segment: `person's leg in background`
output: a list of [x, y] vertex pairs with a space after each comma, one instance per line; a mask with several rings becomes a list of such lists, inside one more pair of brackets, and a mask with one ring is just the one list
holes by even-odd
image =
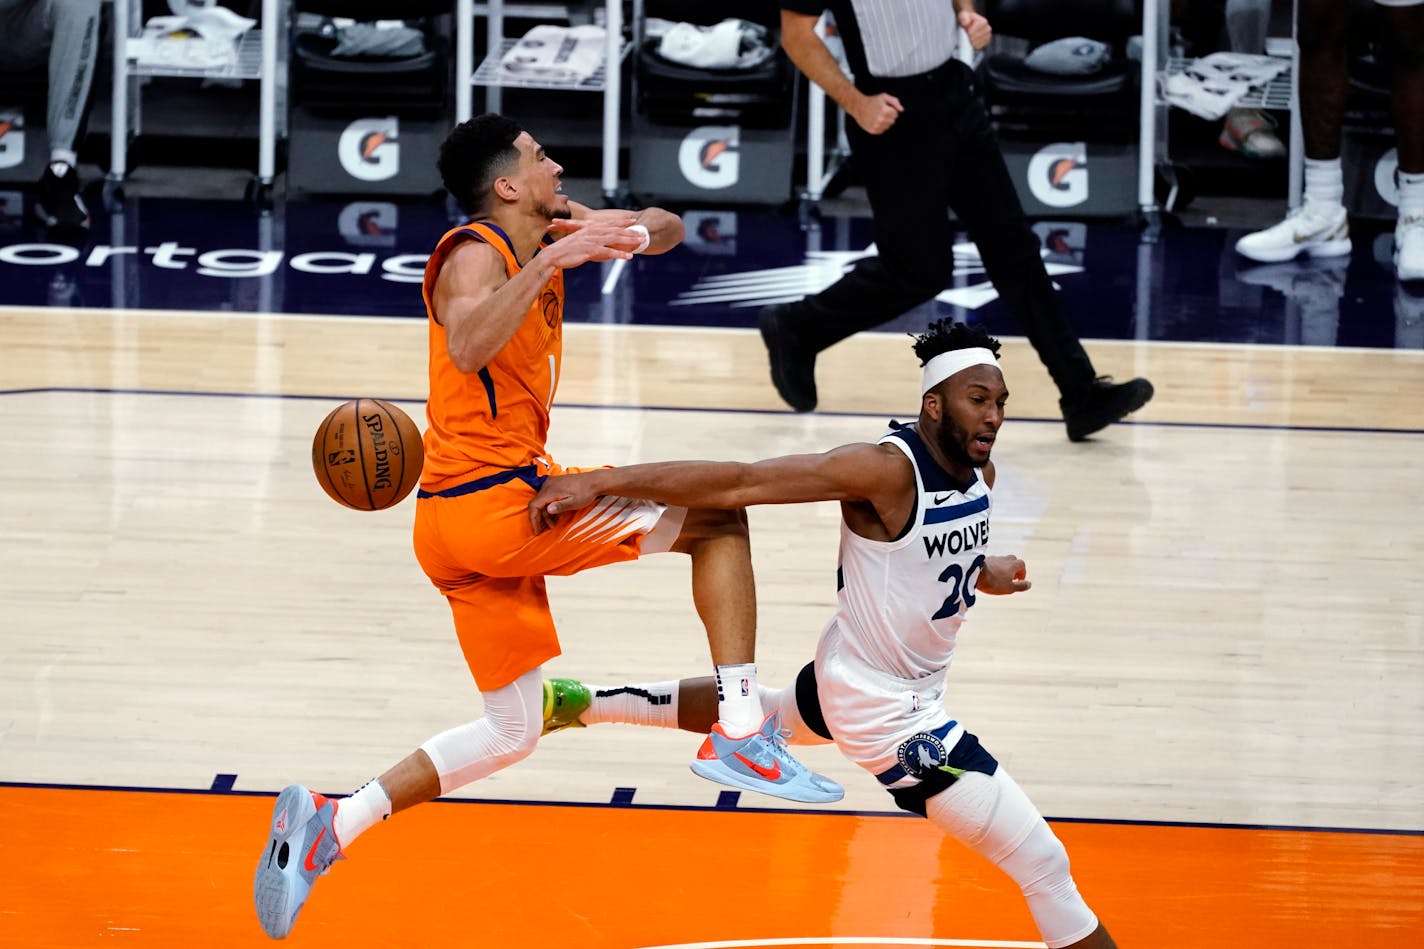
[[950, 205], [977, 246], [987, 274], [1008, 310], [1017, 320], [1060, 392], [1060, 404], [1070, 439], [1079, 441], [1143, 406], [1154, 395], [1152, 385], [1143, 378], [1117, 384], [1098, 379], [1092, 363], [1061, 306], [1042, 259], [1039, 240], [1030, 227], [988, 117], [971, 87], [967, 87], [966, 103], [951, 134], [958, 154], [950, 180]]
[[1379, 3], [1383, 31], [1396, 48], [1392, 94], [1398, 149], [1399, 203], [1395, 237], [1395, 265], [1400, 280], [1424, 280], [1424, 0], [1411, 3]]
[[797, 302], [766, 307], [760, 315], [761, 332], [768, 348], [773, 382], [782, 398], [797, 412], [814, 410], [818, 397], [814, 377], [815, 355], [839, 341], [892, 320], [931, 299], [948, 284], [953, 268], [953, 234], [948, 222], [946, 175], [937, 166], [952, 163], [952, 156], [932, 149], [933, 130], [943, 119], [941, 104], [925, 98], [917, 101], [904, 96], [906, 108], [894, 125], [881, 135], [870, 135], [848, 122], [847, 133], [872, 212], [878, 256], [858, 261], [853, 270], [827, 289]]
[[[1227, 115], [1218, 141], [1221, 146], [1250, 158], [1277, 159], [1285, 157], [1286, 149], [1275, 131], [1276, 122], [1263, 110], [1251, 108], [1233, 108]], [[1225, 0], [1224, 17], [1229, 51], [1256, 56], [1263, 55], [1271, 10], [1270, 0]]]
[[1342, 123], [1348, 88], [1346, 61], [1350, 4], [1344, 0], [1299, 0], [1297, 28], [1300, 56], [1298, 83], [1305, 152], [1305, 194], [1301, 206], [1281, 223], [1241, 238], [1236, 245], [1237, 252], [1250, 259], [1266, 263], [1283, 262], [1304, 253], [1314, 257], [1348, 256], [1351, 249], [1346, 211], [1343, 202], [1343, 177], [1340, 159]]
[[34, 68], [47, 61], [48, 79], [47, 135], [50, 143], [49, 162], [37, 186], [36, 213], [45, 226], [55, 231], [85, 232], [89, 225], [89, 213], [80, 196], [80, 183], [76, 169], [79, 133], [87, 110], [94, 71], [99, 53], [101, 0], [0, 0], [0, 52], [9, 68]]

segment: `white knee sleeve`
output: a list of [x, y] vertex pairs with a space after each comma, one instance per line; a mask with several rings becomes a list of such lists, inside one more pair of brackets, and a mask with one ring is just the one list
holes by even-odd
[[485, 713], [483, 718], [450, 729], [426, 741], [421, 747], [430, 758], [439, 775], [441, 793], [445, 794], [511, 765], [528, 756], [534, 749], [542, 730], [542, 670], [537, 668], [508, 685], [483, 694]]
[[949, 835], [1000, 867], [1021, 887], [1042, 938], [1051, 949], [1072, 945], [1091, 934], [1097, 928], [1098, 920], [1079, 895], [1069, 869], [1067, 852], [1027, 796], [1001, 765], [993, 777], [974, 772], [963, 774], [952, 786], [927, 801], [927, 816]]
[[775, 689], [757, 684], [763, 716], [776, 712], [780, 713], [781, 727], [789, 732], [787, 743], [793, 745], [806, 745], [829, 744], [830, 740], [818, 735], [805, 724], [800, 712], [794, 687]]

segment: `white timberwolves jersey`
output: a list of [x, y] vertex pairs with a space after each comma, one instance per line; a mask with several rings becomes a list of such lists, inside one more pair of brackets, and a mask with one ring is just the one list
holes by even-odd
[[857, 535], [842, 522], [838, 582], [839, 607], [836, 619], [843, 651], [868, 666], [904, 679], [918, 679], [942, 671], [952, 660], [957, 633], [966, 610], [976, 602], [975, 587], [984, 565], [989, 533], [990, 492], [977, 468], [967, 484], [960, 483], [934, 461], [914, 427], [898, 425], [879, 440], [903, 450], [915, 467], [918, 503], [902, 535], [891, 541], [874, 541]]

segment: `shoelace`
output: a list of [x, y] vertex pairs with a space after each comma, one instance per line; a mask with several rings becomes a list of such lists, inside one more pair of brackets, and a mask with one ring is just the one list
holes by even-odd
[[778, 717], [767, 744], [771, 752], [776, 759], [795, 773], [799, 773], [805, 770], [803, 765], [792, 756], [789, 750], [788, 741], [791, 736], [791, 732], [789, 728], [780, 727], [780, 718]]

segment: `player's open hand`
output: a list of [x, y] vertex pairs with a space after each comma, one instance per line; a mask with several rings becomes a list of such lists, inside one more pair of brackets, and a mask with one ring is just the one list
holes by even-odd
[[593, 503], [598, 497], [596, 487], [587, 473], [575, 473], [547, 477], [535, 497], [528, 504], [529, 517], [535, 534], [542, 533], [554, 526], [559, 515], [566, 512], [579, 510]]
[[1031, 588], [1031, 581], [1026, 579], [1026, 563], [1016, 556], [990, 556], [985, 558], [985, 563], [976, 585], [978, 591], [994, 595], [1003, 595], [1026, 591]]
[[608, 219], [556, 220], [549, 225], [549, 232], [559, 238], [555, 243], [545, 248], [541, 253], [548, 254], [555, 265], [565, 270], [590, 261], [603, 261], [617, 259], [630, 259], [643, 242], [643, 234], [628, 229], [637, 220], [630, 215], [625, 218]]

